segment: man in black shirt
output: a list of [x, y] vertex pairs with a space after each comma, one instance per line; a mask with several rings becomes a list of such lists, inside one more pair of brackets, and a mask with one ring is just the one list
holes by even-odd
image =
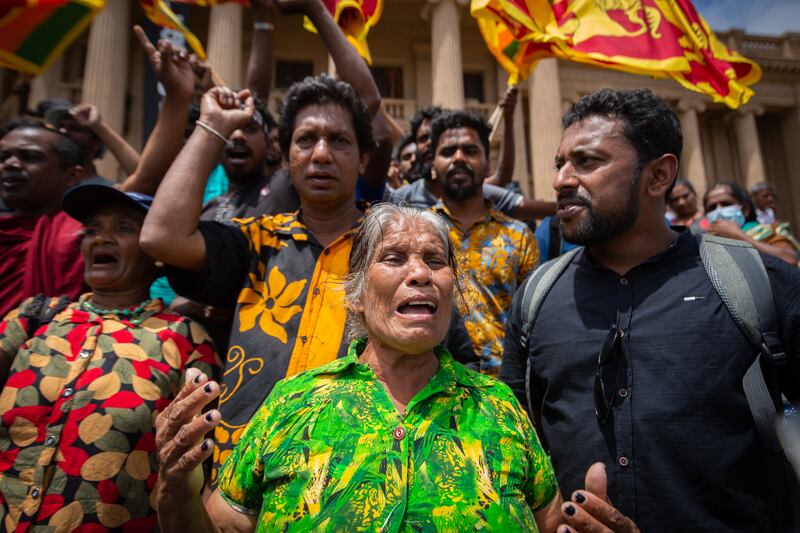
[[[526, 364], [530, 364], [530, 405], [543, 438], [548, 442], [561, 490], [570, 500], [561, 507], [569, 525], [580, 531], [729, 531], [789, 531], [788, 479], [783, 458], [763, 448], [742, 388], [742, 377], [757, 355], [709, 281], [699, 256], [697, 241], [688, 232], [664, 225], [665, 204], [676, 177], [682, 144], [679, 124], [673, 110], [648, 91], [603, 91], [583, 97], [563, 118], [564, 132], [556, 158], [557, 175], [554, 180], [564, 238], [583, 246], [546, 295], [530, 332], [523, 331], [522, 290], [512, 304], [500, 377], [526, 402]], [[798, 397], [800, 370], [797, 357], [800, 338], [800, 272], [773, 258], [762, 256], [773, 290], [783, 346], [790, 360], [782, 374], [782, 389], [791, 401]]]

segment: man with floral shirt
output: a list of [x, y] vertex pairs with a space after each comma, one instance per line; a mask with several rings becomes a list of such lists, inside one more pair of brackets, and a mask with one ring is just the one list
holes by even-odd
[[534, 235], [525, 224], [498, 211], [490, 201], [484, 198], [482, 186], [488, 166], [489, 140], [490, 126], [477, 115], [463, 111], [445, 111], [431, 123], [431, 140], [434, 157], [432, 173], [442, 184], [443, 197], [433, 209], [444, 216], [450, 228], [450, 236], [457, 253], [466, 284], [461, 313], [480, 361], [480, 372], [497, 377], [503, 352], [504, 326], [512, 298], [517, 288], [538, 263], [539, 253]]

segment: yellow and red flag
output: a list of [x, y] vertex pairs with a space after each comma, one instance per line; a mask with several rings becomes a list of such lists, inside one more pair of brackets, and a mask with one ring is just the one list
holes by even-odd
[[716, 101], [735, 108], [749, 100], [753, 93], [749, 86], [761, 78], [761, 69], [756, 63], [729, 49], [720, 42], [689, 0], [472, 0], [471, 11], [476, 18], [489, 48], [513, 78], [516, 74], [521, 79], [530, 72], [540, 57], [555, 57], [652, 77], [672, 78], [686, 88], [709, 95]]
[[[371, 65], [372, 60], [366, 39], [368, 32], [380, 19], [383, 9], [383, 0], [322, 0], [327, 9], [348, 39], [361, 56]], [[316, 29], [308, 18], [304, 19], [304, 29], [316, 33]]]
[[155, 24], [160, 26], [170, 28], [179, 31], [184, 37], [188, 45], [197, 56], [204, 61], [206, 58], [206, 53], [202, 45], [199, 40], [170, 8], [169, 3], [164, 0], [140, 0], [140, 4], [147, 17]]
[[0, 0], [0, 67], [36, 75], [41, 74], [74, 40], [86, 28], [98, 11], [104, 7], [105, 0]]

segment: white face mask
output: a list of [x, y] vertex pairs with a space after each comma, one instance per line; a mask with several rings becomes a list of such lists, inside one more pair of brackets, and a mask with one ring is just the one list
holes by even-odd
[[706, 218], [710, 224], [718, 220], [727, 220], [735, 222], [740, 227], [745, 224], [745, 218], [741, 206], [737, 204], [735, 205], [720, 207], [706, 214]]

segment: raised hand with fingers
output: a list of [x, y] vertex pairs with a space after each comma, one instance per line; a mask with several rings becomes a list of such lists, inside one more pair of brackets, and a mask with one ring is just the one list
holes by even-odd
[[96, 105], [84, 103], [75, 107], [70, 110], [70, 114], [76, 121], [80, 125], [88, 129], [94, 129], [99, 125], [101, 120], [99, 112]]
[[569, 533], [573, 532], [584, 533], [638, 533], [639, 529], [633, 521], [624, 515], [612, 505], [607, 494], [607, 476], [604, 463], [595, 463], [588, 469], [585, 480], [585, 490], [578, 490], [573, 492], [571, 500], [562, 504], [561, 509], [563, 517], [567, 525], [563, 525], [558, 528], [558, 533]]
[[179, 94], [191, 97], [194, 88], [196, 76], [188, 53], [184, 50], [178, 49], [168, 41], [162, 39], [157, 43], [157, 47], [152, 44], [142, 28], [138, 25], [133, 27], [136, 35], [149, 60], [158, 79], [163, 85], [168, 94]]
[[221, 418], [216, 408], [201, 415], [203, 408], [219, 395], [219, 385], [197, 369], [189, 369], [186, 373], [186, 382], [175, 398], [157, 417], [155, 422], [156, 434], [156, 447], [159, 466], [158, 485], [158, 498], [169, 500], [199, 494], [203, 484], [202, 471], [197, 467], [213, 453], [214, 444], [212, 439], [205, 439], [204, 435], [216, 426]]
[[199, 123], [209, 127], [226, 139], [237, 129], [244, 127], [252, 120], [255, 109], [254, 101], [248, 89], [239, 92], [223, 87], [215, 87], [204, 94], [201, 100]]

